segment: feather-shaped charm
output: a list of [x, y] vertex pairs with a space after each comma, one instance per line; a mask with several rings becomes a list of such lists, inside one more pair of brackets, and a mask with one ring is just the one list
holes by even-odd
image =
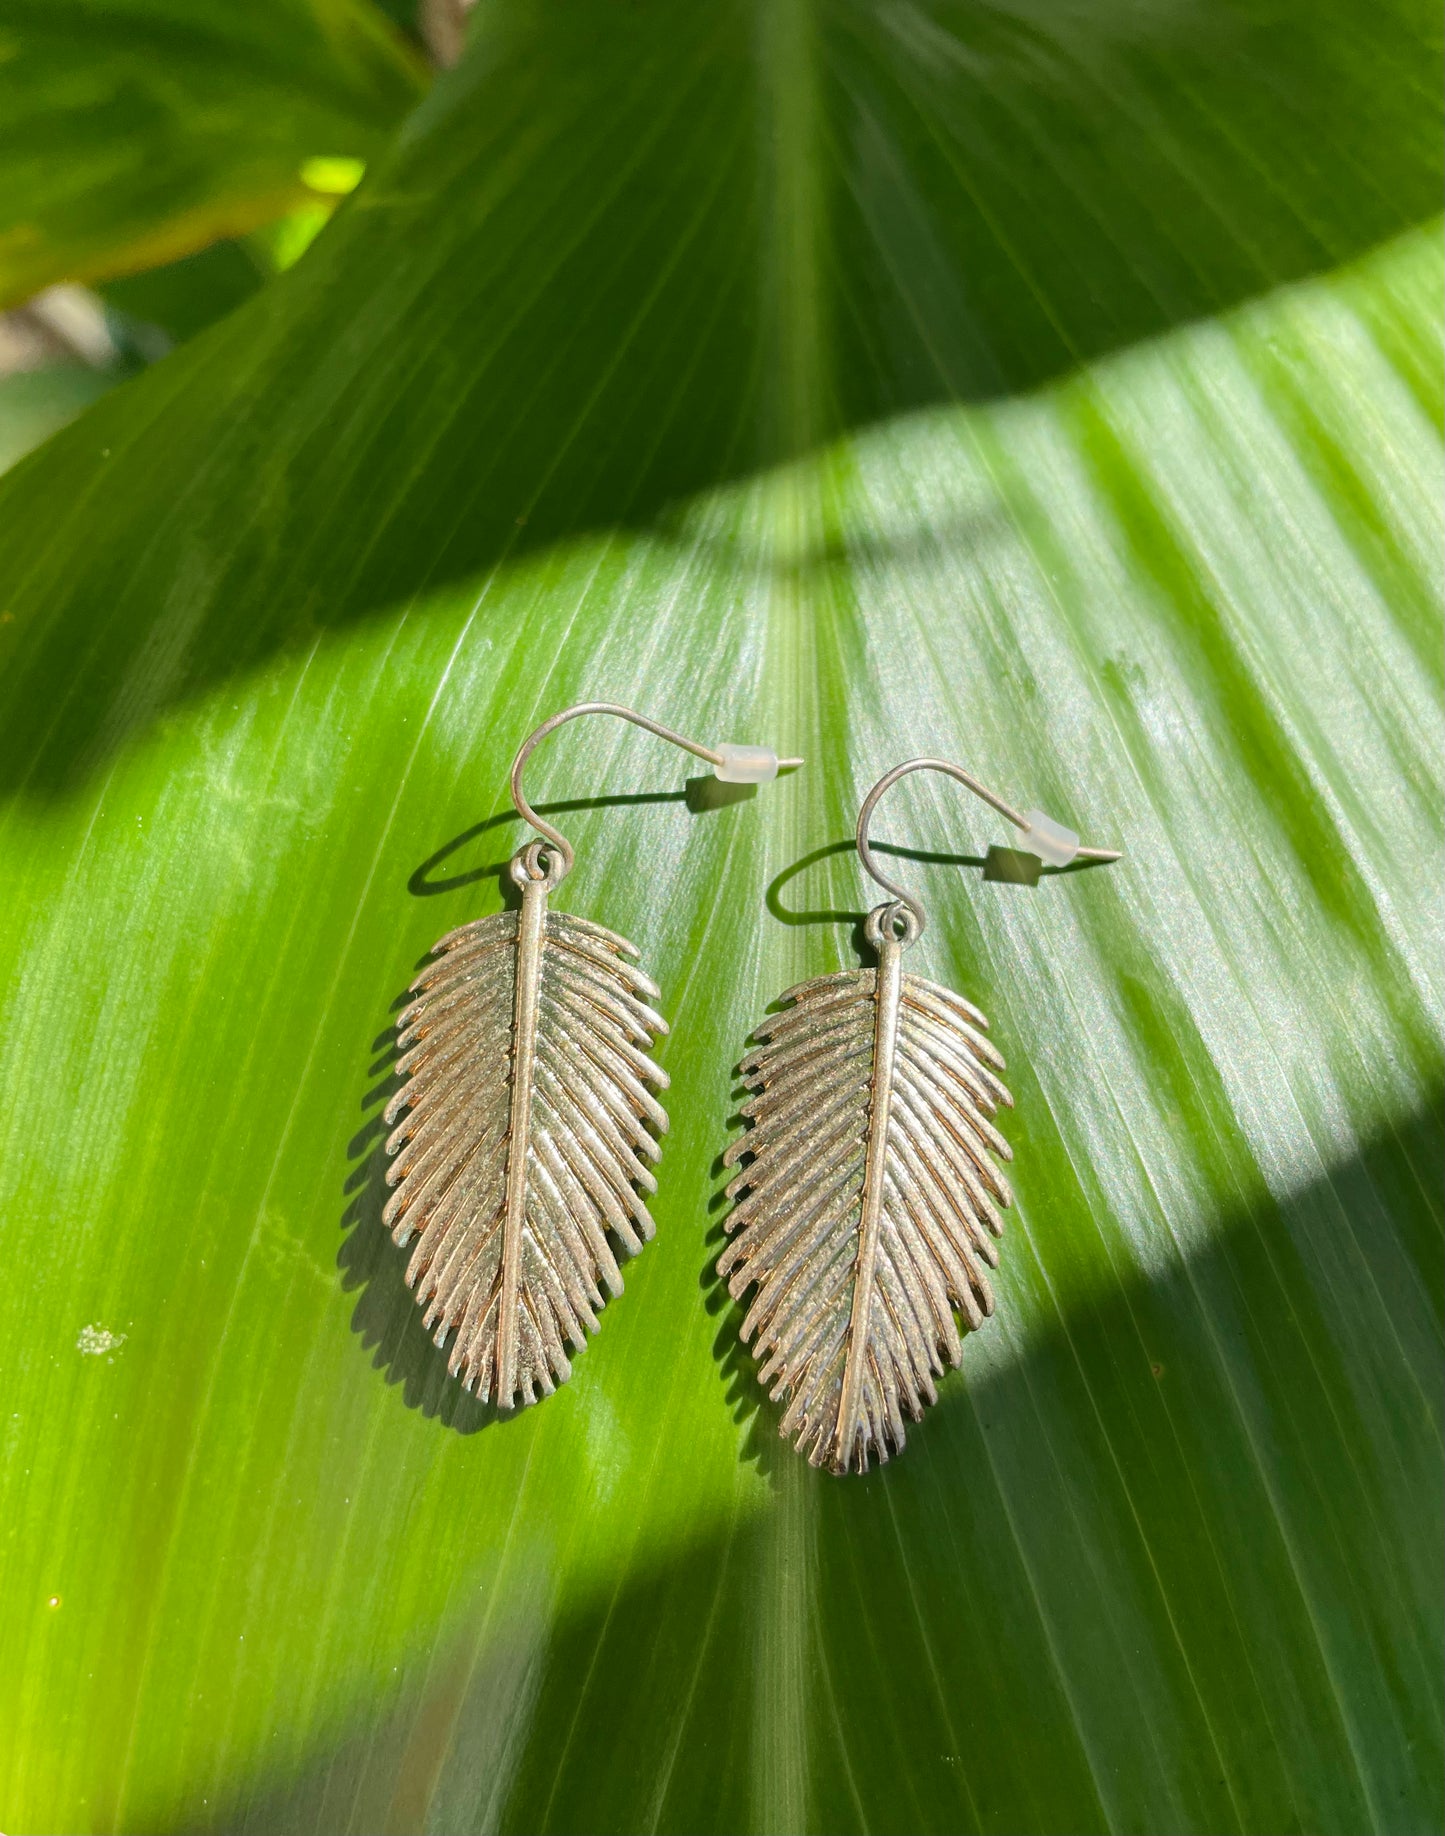
[[791, 1005], [757, 1029], [762, 1043], [740, 1066], [753, 1094], [742, 1108], [752, 1125], [725, 1155], [728, 1165], [748, 1158], [727, 1191], [737, 1201], [725, 1223], [732, 1237], [717, 1266], [736, 1298], [756, 1288], [742, 1329], [774, 1398], [786, 1404], [779, 1429], [816, 1465], [858, 1471], [904, 1447], [904, 1414], [917, 1418], [936, 1397], [934, 1377], [963, 1354], [954, 1308], [975, 1328], [994, 1307], [986, 1269], [997, 1266], [996, 1238], [1012, 1194], [993, 1161], [1013, 1157], [991, 1118], [1012, 1099], [996, 1075], [1004, 1061], [984, 1037], [985, 1018], [957, 994], [903, 972], [901, 942], [886, 933], [878, 939], [879, 966], [805, 981], [782, 998]]
[[668, 1079], [646, 1054], [667, 1025], [650, 1004], [659, 990], [627, 960], [638, 954], [625, 940], [589, 921], [548, 910], [548, 882], [524, 877], [522, 907], [460, 928], [440, 940], [399, 1021], [399, 1071], [407, 1080], [384, 1113], [390, 1124], [388, 1183], [396, 1188], [382, 1215], [399, 1245], [415, 1240], [406, 1275], [439, 1346], [452, 1341], [448, 1368], [479, 1396], [504, 1407], [549, 1393], [572, 1372], [566, 1347], [581, 1348], [605, 1302], [623, 1287], [610, 1237], [633, 1255], [655, 1231], [638, 1188], [657, 1190], [650, 1169], [668, 1118], [653, 1094]]

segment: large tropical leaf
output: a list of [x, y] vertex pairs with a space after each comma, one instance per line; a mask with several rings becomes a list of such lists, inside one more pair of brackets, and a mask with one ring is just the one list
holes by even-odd
[[[975, 0], [494, 5], [478, 12], [472, 47], [296, 270], [25, 460], [0, 486], [6, 1003], [0, 1376], [5, 1455], [0, 1804], [5, 1829], [1424, 1831], [1440, 1808], [1439, 494], [1441, 452], [1436, 21], [1415, 5], [978, 5]], [[1008, 1047], [1015, 1199], [994, 1309], [902, 1458], [861, 1478], [817, 1474], [780, 1441], [715, 1274], [735, 1064], [776, 990], [857, 964], [862, 881], [848, 841], [858, 796], [887, 765], [927, 750], [1124, 848], [1119, 866], [1017, 888], [957, 867], [992, 836], [956, 786], [901, 788], [887, 830], [932, 916], [913, 969], [976, 1000]], [[383, 1226], [387, 1078], [372, 1053], [435, 936], [502, 907], [496, 871], [522, 838], [503, 793], [508, 757], [534, 722], [584, 694], [624, 700], [706, 742], [757, 740], [806, 755], [804, 770], [732, 807], [705, 809], [643, 737], [587, 722], [553, 741], [537, 783], [569, 804], [578, 862], [557, 903], [635, 939], [664, 989], [673, 1128], [651, 1208], [658, 1237], [559, 1394], [495, 1420], [446, 1374]]]
[[260, 224], [315, 196], [304, 169], [323, 160], [370, 158], [423, 87], [420, 62], [371, 0], [252, 0], [240, 7], [213, 0], [4, 0], [0, 7], [0, 308], [56, 282], [134, 273]]

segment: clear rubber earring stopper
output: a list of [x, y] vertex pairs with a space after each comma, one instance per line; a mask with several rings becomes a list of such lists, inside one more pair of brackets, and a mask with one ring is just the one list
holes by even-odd
[[1035, 854], [1047, 865], [1061, 867], [1073, 861], [1079, 851], [1080, 840], [1078, 835], [1036, 808], [1024, 813], [1028, 827], [1014, 841], [1015, 848]]
[[714, 767], [716, 779], [729, 783], [759, 783], [773, 780], [778, 776], [779, 762], [777, 754], [771, 748], [725, 743], [717, 746], [718, 762]]

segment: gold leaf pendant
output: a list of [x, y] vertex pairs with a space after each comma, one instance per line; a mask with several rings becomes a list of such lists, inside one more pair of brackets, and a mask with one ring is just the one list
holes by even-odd
[[756, 1029], [760, 1044], [739, 1068], [752, 1093], [742, 1112], [752, 1125], [725, 1155], [726, 1164], [746, 1163], [726, 1190], [736, 1204], [725, 1222], [731, 1239], [717, 1266], [735, 1299], [755, 1289], [741, 1332], [760, 1364], [760, 1378], [784, 1407], [779, 1429], [814, 1463], [841, 1473], [885, 1461], [905, 1445], [904, 1415], [918, 1421], [937, 1395], [935, 1377], [963, 1360], [956, 1309], [971, 1330], [994, 1311], [987, 1271], [999, 1265], [994, 1242], [1013, 1194], [995, 1164], [1013, 1157], [993, 1118], [1013, 1101], [998, 1076], [1005, 1063], [985, 1037], [985, 1017], [958, 993], [903, 972], [902, 952], [923, 934], [927, 918], [920, 900], [881, 871], [870, 842], [870, 819], [882, 795], [913, 772], [937, 772], [966, 786], [1020, 833], [1014, 853], [1032, 866], [1001, 878], [1036, 886], [1045, 871], [1119, 860], [1119, 851], [1082, 846], [1077, 835], [1039, 809], [1021, 813], [958, 764], [922, 756], [897, 765], [875, 782], [860, 806], [855, 837], [860, 865], [893, 899], [870, 912], [864, 930], [878, 967], [816, 978], [787, 991], [788, 1008]]
[[774, 1399], [786, 1405], [779, 1427], [816, 1466], [863, 1471], [905, 1445], [904, 1415], [917, 1419], [936, 1398], [935, 1377], [963, 1356], [954, 1308], [975, 1328], [994, 1308], [986, 1269], [997, 1267], [1001, 1212], [1013, 1195], [994, 1162], [1013, 1158], [992, 1117], [1013, 1100], [997, 1076], [1004, 1061], [983, 1036], [988, 1023], [975, 1007], [947, 989], [903, 972], [901, 942], [888, 933], [878, 938], [878, 967], [817, 978], [787, 991], [788, 1008], [756, 1029], [761, 1043], [740, 1068], [753, 1093], [741, 1110], [752, 1126], [725, 1154], [727, 1165], [747, 1161], [727, 1190], [736, 1202], [725, 1223], [732, 1239], [717, 1264], [735, 1299], [756, 1288], [742, 1330]]
[[668, 1027], [651, 1003], [660, 991], [633, 963], [639, 952], [623, 938], [585, 919], [549, 910], [549, 894], [574, 867], [574, 848], [523, 793], [523, 772], [538, 743], [567, 723], [595, 714], [618, 718], [708, 762], [722, 784], [757, 786], [802, 763], [761, 746], [731, 742], [708, 747], [618, 703], [599, 701], [574, 704], [542, 722], [524, 739], [511, 764], [510, 791], [517, 814], [543, 838], [524, 845], [509, 864], [522, 906], [460, 928], [439, 940], [398, 1023], [402, 1087], [386, 1108], [389, 1199], [382, 1216], [399, 1246], [415, 1241], [406, 1274], [439, 1347], [451, 1342], [448, 1370], [481, 1398], [503, 1408], [534, 1402], [572, 1375], [568, 1347], [581, 1350], [606, 1301], [623, 1289], [612, 1240], [631, 1256], [654, 1236], [654, 1225], [638, 1189], [657, 1191], [651, 1168], [668, 1118], [653, 1092], [669, 1082], [648, 1053]]
[[651, 1170], [668, 1118], [653, 1093], [669, 1080], [646, 1054], [667, 1025], [650, 1004], [660, 991], [632, 962], [634, 946], [595, 923], [548, 910], [549, 879], [529, 877], [521, 866], [522, 910], [488, 917], [444, 936], [412, 988], [416, 998], [399, 1017], [400, 1072], [408, 1080], [387, 1107], [390, 1198], [382, 1217], [399, 1245], [415, 1240], [406, 1275], [439, 1346], [451, 1341], [448, 1369], [481, 1398], [506, 1408], [550, 1393], [572, 1373], [567, 1348], [581, 1349], [606, 1301], [624, 1286], [608, 1233], [631, 1255], [655, 1234], [638, 1188], [657, 1190]]

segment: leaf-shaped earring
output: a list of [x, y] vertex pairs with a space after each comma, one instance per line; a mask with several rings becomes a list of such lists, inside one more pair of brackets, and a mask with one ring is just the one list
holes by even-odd
[[991, 850], [992, 877], [1037, 879], [1041, 864], [1116, 860], [1117, 851], [1079, 847], [1078, 837], [1037, 810], [1021, 815], [955, 763], [917, 758], [892, 769], [871, 789], [859, 812], [856, 847], [866, 872], [895, 898], [871, 911], [864, 929], [878, 966], [816, 978], [786, 991], [784, 1011], [763, 1021], [740, 1071], [752, 1094], [741, 1109], [751, 1125], [724, 1157], [728, 1165], [746, 1162], [730, 1184], [729, 1243], [717, 1265], [735, 1298], [757, 1288], [741, 1330], [760, 1365], [760, 1378], [784, 1408], [779, 1430], [817, 1465], [865, 1472], [871, 1453], [882, 1462], [905, 1445], [904, 1414], [919, 1421], [946, 1361], [962, 1362], [956, 1309], [972, 1329], [994, 1310], [986, 1269], [997, 1267], [1001, 1213], [1013, 1196], [994, 1162], [1013, 1158], [993, 1119], [1012, 1100], [998, 1076], [1005, 1062], [986, 1038], [985, 1017], [959, 994], [903, 971], [903, 951], [921, 936], [927, 918], [919, 901], [880, 872], [867, 839], [871, 816], [882, 794], [910, 772], [937, 770], [965, 784], [1023, 832], [1018, 851]]
[[511, 767], [511, 796], [520, 815], [545, 839], [522, 846], [508, 866], [522, 906], [459, 928], [439, 940], [398, 1022], [398, 1073], [407, 1079], [384, 1113], [396, 1126], [386, 1142], [392, 1195], [382, 1215], [399, 1245], [416, 1238], [406, 1275], [439, 1346], [453, 1338], [448, 1369], [484, 1400], [531, 1403], [572, 1374], [565, 1343], [580, 1350], [604, 1303], [601, 1286], [616, 1296], [623, 1285], [609, 1235], [631, 1256], [655, 1233], [639, 1188], [657, 1190], [651, 1170], [668, 1118], [654, 1094], [668, 1079], [647, 1054], [667, 1025], [651, 1004], [660, 991], [630, 960], [639, 954], [629, 942], [593, 922], [549, 909], [549, 894], [574, 865], [573, 847], [525, 800], [521, 778], [530, 753], [554, 728], [586, 714], [614, 714], [709, 762], [724, 783], [759, 783], [801, 763], [752, 746], [704, 747], [620, 705], [598, 702], [571, 707], [540, 725], [521, 746]]

